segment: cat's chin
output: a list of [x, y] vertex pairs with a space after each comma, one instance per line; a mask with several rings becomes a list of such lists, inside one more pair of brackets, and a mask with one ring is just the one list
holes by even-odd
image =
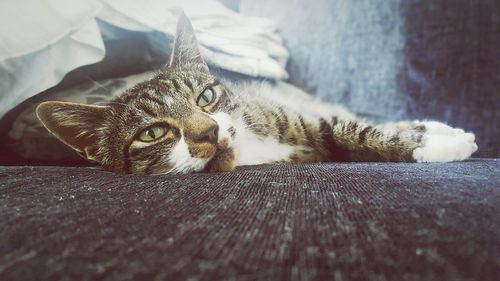
[[235, 162], [236, 164], [234, 149], [232, 148], [225, 148], [227, 149], [223, 149], [217, 150], [216, 154], [212, 157], [212, 159], [208, 162], [206, 168], [205, 166], [205, 171], [210, 172], [224, 172], [233, 171], [235, 168]]

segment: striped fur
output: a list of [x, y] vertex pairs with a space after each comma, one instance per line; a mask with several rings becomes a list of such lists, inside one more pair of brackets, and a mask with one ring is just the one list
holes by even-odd
[[[43, 102], [37, 109], [38, 116], [48, 130], [87, 159], [100, 163], [105, 169], [119, 173], [152, 174], [229, 171], [240, 165], [284, 162], [303, 163], [337, 161], [387, 161], [420, 162], [451, 161], [467, 159], [477, 148], [473, 134], [436, 122], [423, 122], [415, 121], [376, 125], [361, 122], [351, 113], [339, 106], [317, 101], [306, 94], [296, 91], [279, 92], [266, 83], [235, 85], [223, 83], [215, 78], [201, 58], [191, 25], [185, 16], [181, 16], [169, 66], [157, 73], [154, 77], [131, 88], [106, 106], [95, 106], [55, 102]], [[143, 131], [152, 126], [161, 126], [167, 133], [156, 141], [144, 142], [137, 138]], [[207, 89], [211, 89], [215, 95], [215, 101], [203, 108], [196, 105], [197, 97]]]

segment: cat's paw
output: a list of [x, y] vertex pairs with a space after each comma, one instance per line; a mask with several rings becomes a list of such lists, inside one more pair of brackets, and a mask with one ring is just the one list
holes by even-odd
[[422, 146], [413, 150], [413, 159], [418, 162], [441, 162], [460, 161], [469, 158], [478, 148], [475, 142], [475, 137], [473, 133], [466, 133], [461, 129], [456, 129], [439, 122], [431, 121], [425, 122], [416, 122], [420, 125], [424, 125], [426, 129], [422, 139]]
[[435, 121], [417, 121], [415, 122], [417, 125], [421, 125], [425, 126], [426, 132], [430, 134], [445, 135], [452, 135], [464, 133], [464, 130], [463, 130], [459, 128], [454, 128], [443, 123]]

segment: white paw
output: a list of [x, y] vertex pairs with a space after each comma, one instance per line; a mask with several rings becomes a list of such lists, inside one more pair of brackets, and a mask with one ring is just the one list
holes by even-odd
[[426, 133], [444, 135], [452, 135], [464, 133], [464, 130], [458, 128], [454, 128], [447, 125], [443, 123], [435, 121], [416, 121], [415, 123], [418, 125], [424, 125], [426, 128]]
[[466, 133], [461, 129], [456, 129], [439, 122], [429, 121], [431, 122], [418, 122], [426, 126], [426, 131], [423, 137], [423, 146], [418, 148], [413, 151], [413, 157], [416, 162], [441, 162], [460, 161], [469, 158], [478, 148], [475, 142], [475, 136], [471, 133]]

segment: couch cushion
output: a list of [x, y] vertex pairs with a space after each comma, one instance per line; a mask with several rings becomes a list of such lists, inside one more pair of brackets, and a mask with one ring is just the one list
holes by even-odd
[[437, 164], [403, 164], [399, 163], [284, 165], [244, 167], [230, 173], [165, 176], [120, 176], [92, 168], [25, 167], [0, 167], [0, 280], [88, 280], [92, 279], [123, 280], [429, 280], [497, 280], [500, 273], [500, 160], [475, 160], [466, 162]]

